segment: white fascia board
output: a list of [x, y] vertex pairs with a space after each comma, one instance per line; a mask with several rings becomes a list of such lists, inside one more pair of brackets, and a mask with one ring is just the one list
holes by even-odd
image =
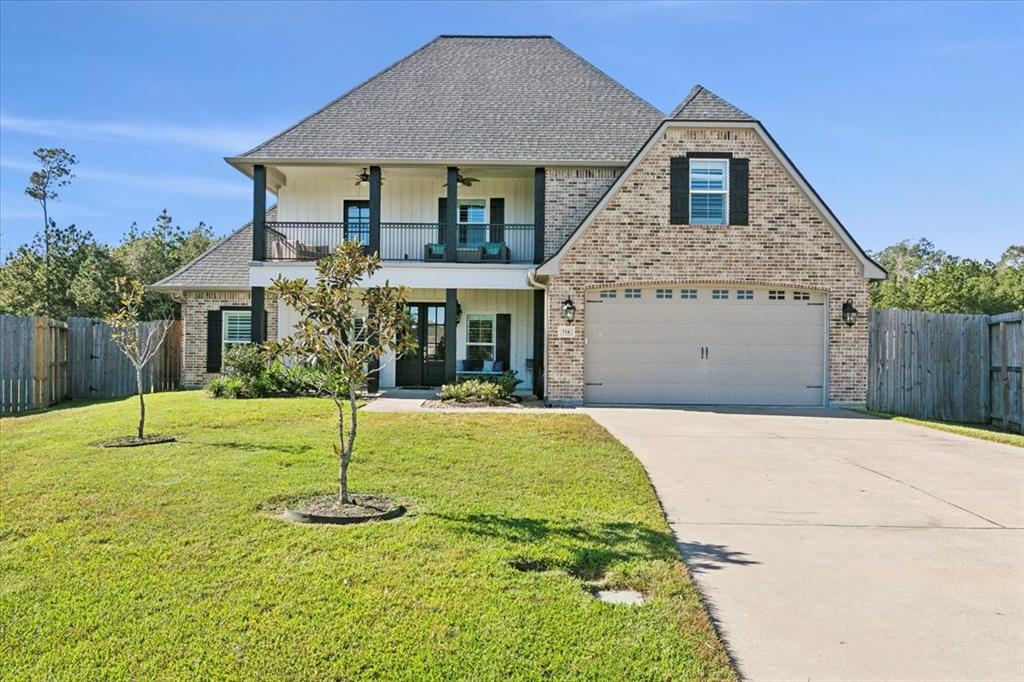
[[537, 275], [558, 275], [561, 258], [596, 218], [631, 175], [637, 166], [663, 137], [667, 128], [738, 128], [753, 129], [805, 195], [834, 230], [848, 250], [861, 264], [861, 275], [867, 279], [886, 279], [887, 273], [873, 262], [852, 238], [837, 218], [811, 187], [759, 122], [755, 121], [731, 122], [666, 120], [659, 127], [569, 238], [554, 255], [537, 269]]
[[[528, 265], [470, 264], [455, 264], [445, 265], [429, 263], [385, 263], [374, 275], [363, 282], [367, 286], [378, 286], [387, 283], [393, 286], [403, 285], [410, 288], [425, 289], [443, 289], [448, 288], [465, 289], [526, 290], [531, 288], [527, 277], [532, 267]], [[317, 277], [314, 262], [254, 262], [250, 262], [250, 286], [269, 287], [279, 275], [292, 280], [299, 277], [312, 281]]]

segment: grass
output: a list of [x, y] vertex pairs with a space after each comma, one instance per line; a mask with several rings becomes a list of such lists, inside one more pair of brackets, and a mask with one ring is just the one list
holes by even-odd
[[[630, 453], [587, 417], [575, 415], [421, 414], [361, 414], [362, 430], [351, 472], [355, 491], [391, 493], [412, 503], [412, 513], [397, 521], [346, 528], [286, 524], [274, 510], [285, 496], [331, 490], [336, 468], [329, 447], [333, 407], [318, 399], [212, 400], [197, 392], [153, 395], [148, 401], [151, 432], [178, 435], [180, 443], [123, 449], [100, 449], [90, 444], [131, 432], [136, 406], [132, 399], [1, 420], [0, 663], [4, 679], [309, 679], [320, 680], [735, 679], [683, 566], [645, 474]], [[609, 606], [589, 595], [581, 578], [602, 575], [612, 584], [641, 590], [651, 598], [640, 607]], [[544, 572], [520, 572], [509, 565], [517, 561]]]
[[914, 425], [922, 426], [974, 438], [1020, 447], [1024, 447], [1024, 435], [1008, 432], [989, 425], [969, 424], [912, 418], [869, 410], [855, 410], [862, 413]]

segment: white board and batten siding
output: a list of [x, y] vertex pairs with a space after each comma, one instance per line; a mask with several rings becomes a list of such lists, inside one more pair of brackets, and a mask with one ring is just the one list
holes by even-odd
[[[469, 314], [511, 314], [510, 352], [512, 368], [524, 382], [516, 390], [529, 390], [532, 386], [532, 371], [526, 368], [527, 359], [532, 357], [533, 347], [533, 292], [518, 290], [459, 290], [458, 300], [462, 308], [462, 319], [457, 328], [457, 359], [466, 358], [466, 321]], [[298, 312], [288, 306], [278, 305], [278, 333], [280, 339], [289, 334], [298, 320]], [[445, 303], [445, 289], [417, 289], [410, 292], [407, 300], [411, 303]], [[386, 356], [381, 361], [380, 388], [393, 388], [395, 384], [395, 356]]]
[[[621, 287], [613, 298], [602, 298], [599, 291], [588, 291], [586, 309], [585, 399], [594, 403], [653, 404], [782, 405], [822, 406], [826, 398], [826, 295], [808, 290], [797, 300], [793, 290], [786, 289], [782, 300], [769, 300], [769, 289], [731, 286], [665, 285], [641, 288], [640, 298], [626, 298]], [[753, 291], [752, 299], [737, 299], [737, 290]], [[697, 291], [696, 299], [681, 297], [681, 290]], [[728, 291], [728, 298], [713, 298], [714, 289]], [[658, 298], [657, 289], [671, 291], [671, 298]]]
[[[286, 168], [287, 184], [278, 191], [278, 220], [285, 222], [343, 222], [344, 200], [368, 200], [368, 186], [355, 186], [355, 175], [362, 171], [361, 167], [304, 168]], [[446, 195], [445, 182], [445, 169], [440, 167], [429, 172], [424, 169], [390, 169], [386, 167], [381, 171], [384, 178], [381, 193], [381, 221], [385, 223], [419, 222], [436, 224], [438, 216], [438, 199]], [[459, 197], [466, 199], [488, 199], [496, 196], [505, 200], [504, 223], [532, 224], [534, 203], [532, 168], [529, 175], [488, 176], [483, 169], [479, 173], [463, 168], [463, 173], [481, 179], [470, 187], [458, 186]]]

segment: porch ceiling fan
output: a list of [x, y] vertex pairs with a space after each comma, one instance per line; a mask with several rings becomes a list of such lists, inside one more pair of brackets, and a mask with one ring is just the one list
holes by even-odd
[[[368, 185], [370, 181], [370, 175], [367, 167], [363, 167], [362, 172], [356, 175], [356, 179], [355, 186]], [[384, 179], [382, 175], [380, 181], [383, 185]]]
[[[467, 187], [471, 187], [474, 182], [479, 182], [479, 179], [474, 177], [469, 177], [463, 176], [460, 171], [457, 175], [457, 181], [458, 183]], [[447, 188], [448, 184], [446, 181], [441, 187]]]

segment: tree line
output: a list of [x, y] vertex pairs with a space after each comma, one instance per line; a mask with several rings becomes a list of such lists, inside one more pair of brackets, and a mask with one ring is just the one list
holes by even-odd
[[[42, 228], [31, 240], [9, 253], [0, 269], [0, 313], [16, 315], [40, 315], [60, 319], [75, 316], [103, 318], [119, 310], [120, 299], [114, 283], [123, 278], [150, 285], [171, 274], [210, 247], [215, 241], [212, 229], [202, 222], [187, 231], [175, 224], [171, 215], [164, 209], [149, 229], [142, 229], [134, 222], [117, 245], [99, 243], [91, 233], [72, 224], [60, 227], [50, 215], [50, 203], [59, 199], [59, 191], [74, 179], [75, 156], [62, 148], [42, 148], [33, 152], [41, 167], [31, 174], [25, 192], [41, 206]], [[180, 317], [180, 305], [166, 294], [145, 291], [138, 312], [140, 319], [149, 320]]]
[[870, 255], [888, 272], [888, 279], [870, 284], [869, 303], [872, 307], [896, 308], [948, 313], [993, 314], [1024, 310], [1024, 244], [1010, 245], [997, 262], [981, 261], [953, 256], [935, 247], [931, 241], [922, 238], [916, 242], [902, 241]]

